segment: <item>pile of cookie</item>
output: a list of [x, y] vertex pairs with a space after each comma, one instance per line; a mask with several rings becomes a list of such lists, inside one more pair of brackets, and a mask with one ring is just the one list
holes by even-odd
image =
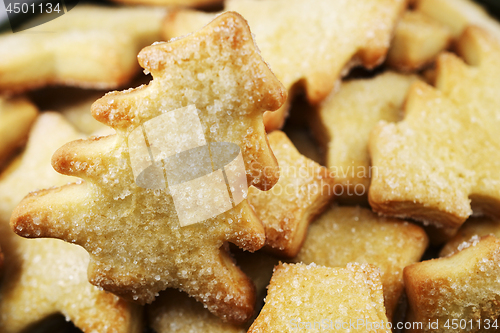
[[0, 244], [2, 251], [0, 293], [0, 332], [158, 332], [500, 332], [500, 109], [500, 24], [472, 0], [191, 0], [128, 0], [116, 6], [79, 5], [61, 17], [22, 32], [0, 34]]

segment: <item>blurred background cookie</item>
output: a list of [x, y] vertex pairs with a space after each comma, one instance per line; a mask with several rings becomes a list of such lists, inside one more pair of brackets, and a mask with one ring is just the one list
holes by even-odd
[[7, 98], [0, 96], [0, 171], [2, 166], [15, 150], [24, 144], [31, 126], [38, 114], [38, 109], [28, 100], [22, 97], [14, 98]]
[[159, 40], [161, 23], [166, 13], [164, 8], [128, 7], [116, 8], [81, 4], [61, 17], [25, 31], [12, 34], [0, 34], [0, 92], [14, 93], [54, 84], [74, 86], [84, 88], [107, 89], [117, 88], [131, 80], [140, 68], [137, 63], [136, 55], [143, 47]]
[[[318, 105], [333, 89], [337, 80], [348, 73], [353, 66], [361, 65], [367, 68], [373, 68], [381, 63], [385, 58], [394, 26], [405, 6], [405, 2], [400, 0], [334, 1], [326, 0], [316, 1], [312, 4], [304, 0], [281, 0], [259, 1], [253, 0], [239, 1], [232, 0], [225, 2], [225, 10], [239, 12], [249, 22], [263, 57], [270, 65], [273, 71], [289, 92], [287, 103], [278, 111], [267, 113], [264, 119], [267, 131], [282, 128], [294, 95], [300, 89], [304, 90], [310, 103]], [[197, 29], [210, 21], [216, 15], [188, 10], [179, 10], [171, 13], [165, 21], [163, 35], [166, 39], [183, 35]]]

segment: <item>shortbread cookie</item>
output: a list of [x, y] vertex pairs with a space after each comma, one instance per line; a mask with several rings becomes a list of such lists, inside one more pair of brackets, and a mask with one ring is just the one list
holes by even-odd
[[[249, 329], [248, 333], [256, 333], [260, 332], [271, 333], [277, 332], [281, 333], [301, 331], [318, 332], [322, 330], [334, 332], [342, 332], [349, 328], [353, 332], [390, 332], [383, 302], [382, 287], [380, 280], [379, 270], [373, 266], [365, 264], [348, 264], [346, 268], [331, 268], [314, 265], [294, 264], [280, 264], [276, 268], [269, 286], [265, 305], [257, 318]], [[357, 326], [349, 326], [350, 321], [356, 322]], [[357, 322], [360, 318], [364, 323]]]
[[30, 128], [37, 116], [38, 112], [37, 108], [29, 101], [23, 98], [8, 99], [0, 96], [0, 166], [5, 162], [13, 151], [24, 143]]
[[168, 6], [173, 5], [173, 6], [196, 7], [205, 7], [214, 6], [222, 4], [223, 0], [112, 0], [119, 3], [132, 4], [157, 5], [155, 6]]
[[[414, 264], [405, 268], [404, 273], [404, 278], [409, 307], [408, 321], [423, 323], [419, 330], [415, 325], [410, 332], [498, 332], [498, 319], [500, 315], [500, 285], [497, 280], [500, 273], [500, 240], [492, 236], [487, 236], [483, 239], [474, 241], [457, 253], [447, 258], [435, 259]], [[496, 322], [496, 327], [491, 326]], [[456, 326], [457, 321], [460, 326]]]
[[266, 229], [266, 249], [276, 254], [288, 257], [294, 257], [298, 252], [306, 236], [308, 225], [316, 216], [322, 212], [326, 205], [333, 196], [334, 179], [329, 174], [327, 169], [302, 155], [298, 152], [286, 135], [280, 131], [274, 131], [268, 137], [270, 145], [278, 161], [280, 168], [280, 179], [272, 189], [264, 192], [254, 188], [249, 188], [248, 200]]
[[500, 24], [486, 12], [487, 11], [475, 2], [470, 0], [415, 0], [416, 7], [414, 11], [406, 13], [396, 29], [394, 37], [388, 55], [388, 63], [397, 69], [407, 71], [417, 70], [434, 61], [441, 51], [447, 48], [451, 38], [458, 39], [468, 25], [475, 25], [488, 31], [500, 40]]
[[78, 179], [61, 175], [55, 172], [50, 164], [51, 155], [63, 143], [81, 137], [59, 114], [46, 112], [39, 117], [32, 129], [26, 150], [17, 166], [0, 180], [0, 242], [5, 253], [5, 268], [0, 289], [0, 332], [5, 333], [15, 333], [23, 331], [32, 325], [38, 325], [39, 321], [58, 313], [62, 314], [83, 332], [121, 332], [126, 333], [141, 332], [141, 310], [113, 295], [100, 290], [88, 282], [86, 271], [90, 256], [80, 247], [57, 240], [46, 239], [26, 240], [13, 233], [9, 226], [10, 214], [19, 201], [31, 190], [67, 183]]
[[156, 301], [152, 305], [148, 307], [149, 324], [156, 333], [169, 333], [173, 332], [178, 333], [246, 333], [246, 329], [243, 326], [226, 323], [205, 309], [202, 304], [191, 298], [186, 294], [174, 289], [168, 289], [160, 294]]
[[500, 219], [492, 219], [485, 217], [473, 217], [466, 221], [461, 227], [453, 238], [447, 242], [441, 251], [439, 256], [444, 257], [449, 256], [461, 250], [473, 237], [478, 238], [489, 235], [490, 234], [500, 239]]
[[402, 18], [395, 30], [395, 34], [390, 47], [387, 58], [387, 62], [390, 66], [402, 71], [410, 72], [418, 70], [434, 62], [438, 55], [450, 45], [451, 41], [451, 34], [449, 28], [440, 22], [418, 11], [407, 11]]
[[[224, 242], [230, 242], [245, 250], [254, 251], [262, 247], [265, 241], [264, 229], [246, 200], [243, 185], [253, 184], [261, 189], [269, 189], [277, 182], [279, 175], [278, 165], [266, 139], [262, 118], [264, 111], [279, 108], [286, 98], [286, 92], [259, 55], [246, 22], [239, 14], [230, 12], [220, 16], [200, 31], [169, 43], [159, 43], [143, 49], [138, 57], [140, 63], [155, 78], [149, 85], [126, 91], [109, 93], [92, 105], [92, 112], [95, 118], [117, 130], [117, 134], [103, 138], [72, 142], [59, 149], [53, 157], [53, 166], [58, 172], [83, 178], [86, 182], [31, 194], [18, 206], [11, 219], [12, 227], [21, 235], [27, 237], [55, 237], [81, 245], [91, 254], [88, 277], [92, 283], [121, 296], [142, 303], [152, 302], [157, 294], [168, 287], [181, 289], [202, 302], [209, 310], [225, 320], [240, 324], [252, 316], [255, 296], [253, 284], [234, 264], [223, 247]], [[207, 148], [210, 142], [211, 156], [225, 143], [229, 149], [219, 154], [240, 152], [221, 172], [220, 160], [213, 160], [207, 178], [200, 177], [201, 167], [189, 167], [190, 160], [183, 160], [180, 153], [194, 147]], [[162, 160], [168, 165], [164, 168], [157, 167]], [[169, 148], [179, 153], [170, 156]], [[148, 136], [149, 150], [143, 132]], [[157, 160], [149, 162], [153, 153]], [[226, 200], [230, 189], [231, 199]], [[169, 142], [161, 145], [163, 139]]]
[[314, 263], [330, 267], [342, 267], [351, 262], [370, 263], [381, 269], [381, 279], [384, 289], [385, 305], [388, 317], [392, 318], [399, 299], [403, 291], [403, 271], [404, 267], [419, 261], [428, 245], [428, 239], [423, 229], [413, 224], [395, 219], [379, 217], [368, 209], [357, 207], [343, 207], [333, 206], [310, 225], [307, 237], [302, 248], [294, 261], [307, 264]]
[[497, 38], [500, 39], [500, 23], [488, 14], [486, 10], [474, 1], [470, 0], [416, 0], [416, 10], [440, 22], [449, 28], [454, 38], [459, 38], [463, 32], [468, 26], [473, 25], [480, 27], [488, 31]]
[[[212, 314], [199, 303], [185, 294], [169, 288], [167, 291], [161, 293], [154, 303], [149, 306], [147, 311], [150, 325], [157, 333], [168, 333], [172, 332], [183, 333], [242, 333], [246, 332], [249, 325], [233, 325], [228, 323], [224, 323], [221, 319]], [[272, 276], [274, 266], [280, 262], [277, 259], [261, 251], [254, 253], [239, 251], [235, 252], [235, 258], [242, 271], [248, 275], [256, 285], [257, 302], [256, 306], [259, 310], [264, 303], [264, 297], [266, 293], [266, 288]]]
[[160, 26], [166, 12], [163, 8], [152, 8], [130, 7], [116, 8], [85, 5], [79, 5], [61, 17], [25, 31], [12, 34], [0, 35], [0, 91], [14, 92], [26, 90], [52, 84], [57, 84], [104, 89], [115, 88], [129, 81], [139, 70], [136, 60], [137, 53], [142, 47], [159, 40]]
[[443, 54], [438, 60], [436, 82], [437, 90], [421, 82], [414, 84], [407, 99], [405, 120], [397, 124], [382, 123], [372, 132], [370, 146], [373, 167], [378, 169], [373, 176], [369, 194], [370, 204], [375, 211], [383, 214], [410, 218], [423, 221], [438, 227], [454, 228], [459, 226], [474, 212], [500, 217], [500, 145], [497, 139], [500, 120], [500, 42], [479, 28], [472, 27], [467, 29], [458, 44], [458, 49], [470, 66], [453, 54]]
[[342, 83], [339, 91], [333, 94], [324, 102], [319, 107], [313, 122], [314, 131], [313, 132], [326, 151], [326, 165], [331, 173], [335, 178], [334, 192], [340, 201], [345, 202], [366, 203], [370, 184], [370, 177], [378, 170], [370, 168], [370, 157], [368, 151], [369, 134], [380, 120], [395, 122], [401, 118], [401, 111], [411, 83], [417, 80], [417, 76], [408, 76], [391, 72], [387, 72], [374, 78], [354, 80]]
[[[272, 0], [268, 1], [246, 0], [230, 0], [225, 3], [225, 10], [235, 11], [243, 15], [249, 22], [263, 57], [269, 64], [274, 73], [289, 91], [295, 90], [297, 84], [304, 87], [309, 101], [313, 104], [318, 104], [333, 90], [336, 81], [351, 67], [360, 64], [368, 68], [373, 68], [384, 60], [394, 28], [399, 17], [406, 5], [406, 1], [399, 0], [338, 1], [322, 0], [316, 1], [312, 4], [306, 0]], [[186, 34], [199, 28], [208, 22], [215, 15], [191, 11], [178, 11], [172, 13], [164, 23], [164, 37], [168, 39]], [[270, 131], [282, 127], [288, 111], [289, 102], [279, 111], [265, 114], [266, 129]], [[293, 98], [293, 94], [289, 92], [289, 101]]]

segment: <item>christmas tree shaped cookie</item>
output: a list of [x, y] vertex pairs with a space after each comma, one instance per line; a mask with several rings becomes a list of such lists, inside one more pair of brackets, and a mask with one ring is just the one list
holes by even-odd
[[[392, 34], [399, 18], [406, 5], [406, 1], [398, 0], [334, 1], [326, 0], [319, 0], [312, 3], [306, 0], [272, 0], [268, 1], [248, 0], [231, 0], [225, 2], [225, 10], [238, 12], [249, 21], [264, 59], [268, 61], [273, 71], [290, 93], [288, 101], [279, 111], [267, 113], [264, 119], [266, 127], [269, 131], [282, 127], [292, 98], [297, 89], [303, 87], [310, 103], [317, 104], [326, 98], [335, 86], [336, 82], [355, 65], [361, 65], [367, 68], [372, 68], [380, 64], [385, 58]], [[177, 37], [196, 30], [214, 18], [214, 13], [206, 13], [189, 10], [178, 10], [170, 13], [165, 21], [163, 34], [165, 38]]]
[[457, 228], [474, 212], [498, 217], [500, 204], [500, 145], [497, 137], [500, 123], [500, 43], [491, 35], [478, 27], [469, 27], [458, 42], [458, 50], [467, 63], [451, 53], [439, 56], [435, 89], [421, 82], [414, 84], [407, 99], [405, 120], [396, 124], [382, 123], [372, 132], [370, 146], [373, 167], [378, 169], [372, 180], [368, 200], [375, 211], [387, 215], [411, 218], [429, 223], [437, 227]]
[[225, 320], [236, 323], [243, 322], [252, 315], [255, 297], [253, 283], [235, 266], [226, 250], [225, 242], [231, 242], [243, 249], [253, 251], [263, 246], [265, 241], [264, 230], [245, 198], [245, 186], [252, 184], [261, 189], [270, 189], [279, 179], [278, 165], [266, 140], [262, 118], [264, 111], [278, 109], [286, 98], [286, 92], [259, 55], [246, 21], [237, 13], [227, 13], [217, 18], [203, 29], [184, 38], [166, 43], [155, 44], [142, 50], [138, 57], [140, 63], [154, 78], [149, 85], [126, 91], [110, 93], [93, 104], [92, 111], [95, 118], [115, 129], [117, 134], [102, 138], [72, 142], [59, 149], [52, 158], [53, 166], [59, 172], [85, 179], [83, 183], [34, 193], [25, 198], [13, 213], [11, 225], [19, 235], [27, 237], [53, 237], [80, 245], [90, 253], [89, 279], [92, 283], [121, 296], [142, 303], [151, 303], [160, 291], [168, 287], [181, 289], [202, 302], [209, 310]]

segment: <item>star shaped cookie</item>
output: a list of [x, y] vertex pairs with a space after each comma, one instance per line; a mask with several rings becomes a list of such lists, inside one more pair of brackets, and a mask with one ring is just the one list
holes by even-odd
[[[52, 160], [54, 168], [61, 173], [83, 178], [85, 182], [31, 194], [22, 201], [13, 214], [11, 224], [18, 234], [27, 237], [54, 237], [81, 245], [91, 256], [88, 273], [90, 282], [127, 299], [143, 303], [152, 302], [159, 292], [169, 287], [181, 289], [202, 302], [212, 312], [227, 321], [242, 323], [252, 315], [255, 297], [253, 284], [233, 263], [223, 244], [230, 242], [245, 250], [254, 251], [262, 247], [265, 240], [264, 229], [240, 190], [242, 185], [252, 184], [261, 189], [269, 189], [277, 182], [279, 175], [278, 165], [266, 139], [262, 118], [264, 111], [278, 109], [286, 98], [286, 92], [259, 55], [246, 21], [238, 14], [230, 12], [217, 18], [203, 29], [184, 38], [169, 42], [155, 44], [142, 50], [138, 57], [140, 63], [154, 78], [149, 85], [126, 91], [110, 93], [94, 103], [91, 110], [95, 118], [117, 130], [117, 135], [69, 143], [58, 150]], [[180, 224], [195, 211], [201, 215], [222, 208], [222, 213], [188, 225]], [[225, 158], [239, 151], [234, 160], [225, 166], [210, 157], [218, 153]], [[164, 159], [152, 162], [146, 171], [135, 176], [136, 166], [143, 167], [152, 154]], [[209, 177], [201, 174], [206, 171], [195, 163], [208, 160]], [[172, 146], [181, 148], [173, 155], [166, 155]], [[167, 137], [170, 143], [162, 147], [158, 142]], [[231, 201], [224, 201], [224, 195], [231, 191]], [[241, 171], [232, 171], [232, 165], [241, 165]], [[163, 161], [165, 168], [151, 169]], [[210, 151], [205, 156], [202, 148], [209, 146]], [[201, 142], [209, 142], [203, 146], [195, 147]], [[143, 132], [149, 138], [146, 144]], [[204, 179], [216, 179], [210, 183]]]
[[486, 10], [475, 1], [469, 0], [414, 0], [415, 6], [414, 11], [407, 11], [395, 30], [395, 35], [388, 54], [388, 64], [399, 70], [408, 71], [415, 71], [435, 61], [439, 54], [453, 41], [458, 40], [466, 28], [471, 25], [480, 27], [500, 39], [500, 25], [496, 19], [490, 16]]
[[454, 38], [459, 38], [468, 26], [473, 25], [481, 28], [489, 32], [498, 39], [500, 39], [500, 25], [497, 20], [488, 14], [486, 10], [476, 2], [471, 0], [415, 0], [416, 11], [420, 12], [447, 26], [450, 30]]
[[309, 223], [325, 208], [334, 193], [334, 179], [324, 167], [300, 154], [286, 135], [280, 131], [273, 131], [268, 138], [272, 149], [280, 166], [280, 178], [277, 184], [269, 191], [260, 191], [255, 188], [249, 188], [248, 200], [265, 227], [266, 233], [266, 248], [273, 253], [292, 258], [297, 254], [306, 236]]
[[62, 314], [84, 332], [121, 332], [126, 333], [141, 332], [141, 309], [90, 284], [86, 272], [90, 256], [81, 247], [53, 239], [24, 239], [15, 234], [9, 227], [9, 219], [12, 211], [25, 194], [34, 189], [69, 183], [78, 179], [61, 175], [55, 172], [50, 164], [51, 155], [61, 144], [81, 137], [67, 121], [59, 114], [48, 112], [41, 115], [33, 126], [27, 147], [20, 160], [1, 177], [0, 184], [0, 243], [5, 253], [5, 267], [0, 288], [0, 331], [4, 333], [18, 333], [57, 313]]
[[350, 262], [367, 263], [377, 266], [380, 270], [386, 308], [388, 317], [392, 319], [401, 296], [404, 291], [403, 278], [403, 268], [420, 260], [429, 243], [428, 238], [423, 229], [416, 225], [393, 218], [380, 217], [368, 209], [360, 207], [338, 206], [333, 205], [309, 226], [308, 235], [298, 255], [294, 258], [294, 262], [302, 262], [306, 264], [314, 263], [330, 267], [342, 267]]
[[230, 323], [226, 323], [203, 308], [202, 304], [189, 297], [185, 294], [177, 290], [169, 289], [160, 294], [160, 296], [148, 309], [148, 314], [150, 326], [158, 333], [176, 332], [181, 333], [245, 333], [246, 329], [240, 325], [235, 325]]
[[[372, 69], [384, 60], [394, 28], [399, 17], [406, 5], [406, 1], [396, 0], [340, 1], [320, 0], [313, 3], [306, 0], [274, 0], [268, 1], [246, 0], [231, 0], [225, 2], [225, 10], [236, 11], [248, 20], [264, 59], [269, 63], [272, 70], [290, 93], [288, 101], [279, 111], [265, 114], [266, 129], [270, 131], [282, 127], [294, 92], [300, 85], [305, 88], [309, 102], [316, 105], [325, 98], [333, 89], [337, 80], [356, 64]], [[198, 29], [209, 21], [215, 15], [185, 10], [171, 13], [167, 18], [164, 25], [164, 38], [170, 38], [180, 36]]]
[[30, 102], [26, 99], [18, 97], [10, 99], [0, 96], [0, 167], [9, 157], [12, 152], [24, 142], [28, 134], [30, 128], [37, 116], [38, 112], [37, 108]]
[[[351, 263], [344, 268], [338, 267], [334, 268], [315, 265], [293, 264], [281, 264], [276, 267], [269, 286], [265, 304], [259, 315], [250, 328], [247, 333], [313, 332], [324, 331], [340, 332], [343, 330], [351, 332], [391, 332], [385, 312], [379, 270], [374, 265]], [[362, 320], [364, 324], [351, 325], [348, 323]], [[377, 323], [377, 328], [373, 327], [373, 323]]]
[[167, 10], [160, 8], [146, 8], [136, 7], [110, 8], [102, 6], [79, 5], [69, 12], [54, 20], [22, 32], [0, 35], [0, 92], [17, 92], [54, 84], [58, 84], [97, 89], [106, 89], [115, 88], [129, 81], [139, 70], [136, 61], [137, 52], [143, 47], [159, 39], [161, 22]]
[[419, 11], [407, 11], [403, 16], [395, 30], [393, 39], [387, 57], [387, 63], [392, 67], [405, 72], [414, 72], [431, 64], [436, 60], [437, 56], [449, 46], [452, 40], [450, 30], [447, 26]]
[[396, 124], [380, 123], [372, 133], [370, 143], [372, 164], [377, 170], [372, 179], [368, 200], [375, 211], [383, 214], [420, 220], [438, 227], [457, 228], [473, 213], [500, 216], [500, 145], [497, 134], [500, 124], [500, 42], [480, 28], [470, 27], [464, 33], [456, 46], [468, 65], [454, 54], [442, 54], [437, 63], [436, 89], [421, 82], [414, 84], [407, 98], [405, 120]]
[[[225, 323], [219, 318], [210, 313], [208, 310], [204, 309], [202, 304], [189, 297], [184, 293], [172, 289], [168, 289], [162, 292], [153, 304], [147, 306], [147, 316], [151, 327], [158, 333], [166, 333], [174, 331], [178, 333], [245, 333], [252, 322], [250, 321], [244, 325], [234, 325], [229, 323]], [[257, 300], [256, 308], [260, 309], [263, 304], [267, 286], [273, 273], [274, 266], [280, 262], [277, 259], [261, 251], [253, 253], [238, 251], [235, 254], [235, 258], [239, 266], [252, 280], [256, 284]]]
[[370, 185], [370, 178], [377, 170], [371, 167], [368, 146], [370, 133], [379, 121], [396, 122], [400, 119], [401, 112], [411, 84], [419, 78], [414, 75], [405, 75], [389, 71], [375, 77], [367, 79], [357, 79], [343, 82], [338, 91], [332, 93], [318, 108], [313, 118], [313, 133], [326, 152], [326, 165], [330, 174], [334, 177], [334, 193], [340, 202], [349, 203], [366, 204]]
[[[500, 240], [490, 235], [479, 239], [473, 239], [458, 252], [451, 256], [444, 258], [435, 259], [413, 264], [404, 268], [404, 279], [409, 308], [407, 321], [412, 322], [419, 322], [423, 323], [422, 329], [410, 331], [415, 332], [498, 332], [498, 319], [500, 315], [500, 286], [498, 282], [498, 277], [500, 273]], [[456, 322], [461, 323], [461, 327], [456, 326]]]

